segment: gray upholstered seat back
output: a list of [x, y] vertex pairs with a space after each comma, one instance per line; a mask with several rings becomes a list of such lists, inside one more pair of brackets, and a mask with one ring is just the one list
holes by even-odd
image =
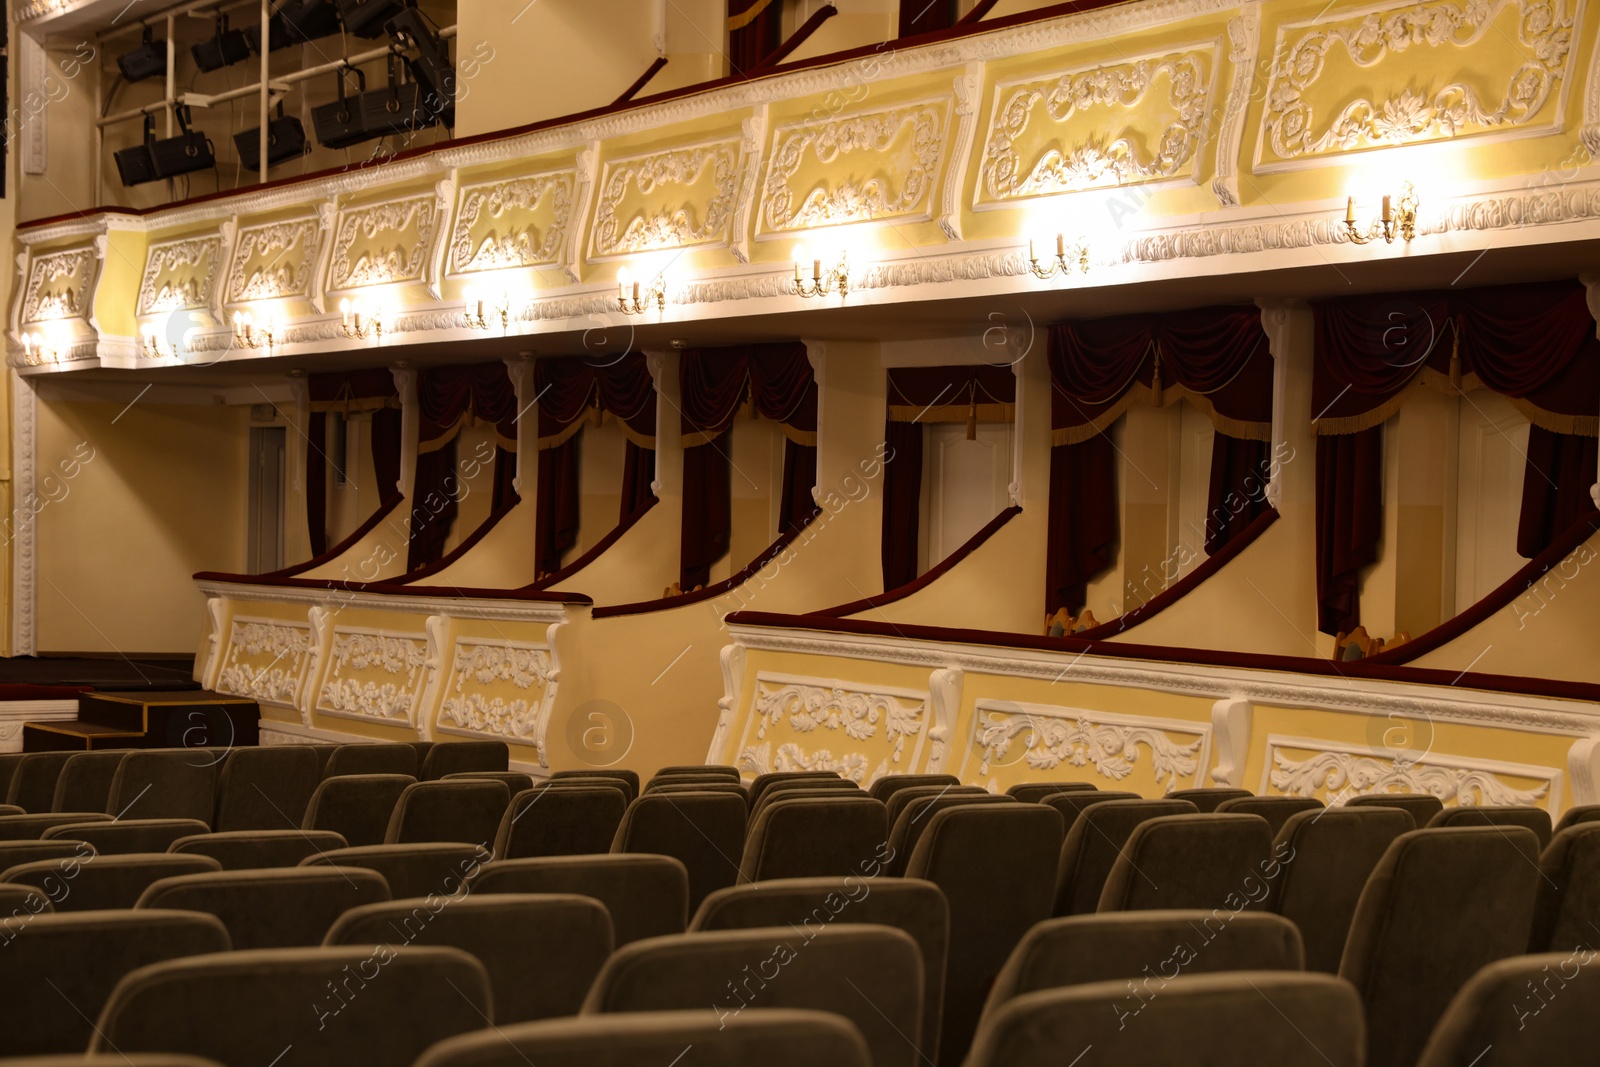
[[15, 766], [5, 801], [23, 808], [26, 813], [39, 814], [51, 812], [58, 781], [65, 764], [75, 754], [71, 752], [40, 752], [24, 754]]
[[1101, 912], [1164, 909], [1225, 909], [1231, 912], [1261, 909], [1281, 865], [1273, 859], [1273, 839], [1266, 820], [1257, 815], [1215, 813], [1158, 817], [1139, 824], [1114, 862], [1096, 909]]
[[759, 775], [750, 784], [750, 795], [752, 806], [759, 801], [761, 797], [768, 789], [780, 784], [804, 783], [821, 781], [825, 783], [824, 788], [844, 779], [833, 771], [788, 771], [786, 772], [771, 772]]
[[118, 764], [112, 783], [106, 811], [119, 819], [194, 819], [208, 826], [214, 816], [217, 775], [215, 754], [196, 750], [173, 749], [128, 752]]
[[751, 818], [752, 823], [765, 806], [778, 800], [821, 795], [856, 795], [864, 793], [853, 781], [833, 776], [824, 776], [819, 778], [776, 782], [765, 788], [758, 800], [751, 791], [745, 795], [750, 797]]
[[442, 780], [463, 779], [498, 780], [505, 784], [513, 797], [522, 792], [533, 788], [537, 784], [533, 776], [524, 772], [510, 771], [458, 771], [444, 775]]
[[63, 913], [97, 910], [133, 908], [145, 889], [162, 878], [221, 870], [220, 864], [208, 857], [174, 855], [163, 853], [96, 855], [92, 860], [65, 866], [60, 859], [42, 860], [16, 866], [0, 874], [6, 881], [32, 885], [49, 896], [56, 911]]
[[918, 1048], [928, 1062], [936, 1061], [949, 941], [949, 910], [941, 889], [924, 880], [881, 878], [868, 882], [869, 873], [842, 877], [785, 879], [737, 886], [711, 894], [690, 923], [693, 932], [791, 926], [809, 930], [835, 922], [870, 923], [898, 927], [918, 943], [924, 965], [923, 1026]]
[[551, 776], [551, 780], [555, 781], [573, 778], [597, 778], [619, 782], [627, 789], [629, 802], [638, 797], [640, 793], [640, 781], [638, 773], [632, 770], [621, 768], [590, 768], [556, 771]]
[[352, 846], [383, 843], [394, 810], [400, 796], [416, 780], [412, 776], [391, 773], [326, 777], [320, 782], [309, 803], [302, 827], [308, 830], [326, 830], [340, 834]]
[[1010, 796], [1022, 802], [1031, 803], [1043, 802], [1047, 798], [1065, 793], [1097, 791], [1097, 786], [1090, 782], [1026, 782], [1016, 784], [1008, 788], [1005, 795]]
[[1324, 803], [1313, 797], [1281, 796], [1251, 796], [1227, 799], [1217, 804], [1216, 813], [1249, 814], [1258, 815], [1267, 821], [1274, 839], [1290, 817], [1303, 811], [1319, 811], [1324, 809]]
[[1533, 831], [1538, 839], [1541, 850], [1549, 844], [1553, 835], [1552, 821], [1547, 810], [1529, 806], [1453, 806], [1442, 810], [1430, 819], [1427, 825], [1433, 827], [1490, 826], [1521, 826]]
[[882, 862], [888, 831], [884, 803], [858, 791], [853, 794], [828, 794], [766, 801], [750, 826], [740, 866], [739, 881], [745, 883], [773, 879], [860, 875], [870, 866]]
[[1142, 997], [1124, 979], [1032, 993], [1012, 999], [985, 1021], [966, 1067], [1060, 1067], [1081, 1056], [1080, 1067], [1160, 1067], [1188, 1063], [1214, 1063], [1237, 1067], [1283, 1067], [1288, 1064], [1327, 1067], [1361, 1067], [1363, 1048], [1361, 1004], [1350, 984], [1331, 976], [1276, 971], [1180, 976], [1163, 984], [1158, 995]]
[[1140, 823], [1159, 817], [1197, 813], [1192, 803], [1184, 800], [1111, 800], [1085, 807], [1064, 837], [1055, 879], [1054, 915], [1085, 914], [1096, 911], [1108, 877], [1123, 848]]
[[222, 871], [162, 879], [147, 887], [136, 905], [139, 909], [160, 908], [207, 912], [221, 919], [236, 949], [319, 945], [336, 918], [349, 908], [390, 899], [387, 883], [379, 873], [361, 868], [301, 867], [265, 870]]
[[88, 842], [102, 855], [165, 852], [173, 842], [187, 836], [209, 832], [208, 824], [199, 820], [179, 818], [125, 819], [108, 822], [76, 823], [52, 827], [43, 833], [41, 840], [71, 840]]
[[817, 1067], [872, 1067], [871, 1057], [857, 1028], [844, 1017], [824, 1012], [752, 1008], [721, 1020], [709, 1009], [581, 1017], [503, 1027], [449, 1039], [433, 1047], [416, 1063], [416, 1067], [526, 1067], [529, 1062], [544, 1067], [665, 1067], [692, 1048], [695, 1067]]
[[219, 777], [214, 828], [218, 831], [295, 829], [301, 826], [311, 797], [321, 778], [321, 760], [309, 746], [269, 746], [240, 748], [230, 753], [222, 765]]
[[941, 794], [911, 798], [903, 804], [890, 830], [886, 858], [886, 870], [890, 875], [903, 876], [918, 842], [927, 829], [934, 815], [946, 809], [958, 806], [1008, 805], [1019, 803], [1010, 797], [998, 796], [981, 791], [970, 792], [950, 791]]
[[960, 785], [960, 780], [955, 775], [943, 773], [923, 773], [919, 774], [887, 774], [871, 784], [868, 791], [871, 796], [887, 803], [890, 797], [903, 789], [928, 786], [942, 787]]
[[421, 770], [417, 751], [412, 745], [400, 743], [382, 743], [378, 744], [347, 744], [338, 746], [330, 755], [323, 768], [323, 778], [359, 775], [384, 774], [402, 774], [416, 778]]
[[512, 800], [501, 820], [494, 843], [495, 857], [502, 859], [529, 858], [542, 856], [599, 854], [609, 851], [628, 804], [625, 791], [610, 785], [599, 784], [592, 787], [577, 786], [537, 787], [518, 793]]
[[1143, 800], [1142, 795], [1132, 792], [1106, 790], [1108, 791], [1071, 791], [1045, 796], [1039, 802], [1055, 808], [1063, 817], [1064, 833], [1070, 834], [1081, 813], [1093, 804], [1121, 800]]
[[440, 945], [463, 949], [481, 962], [489, 975], [497, 1025], [577, 1014], [590, 985], [613, 948], [610, 919], [602, 903], [580, 895], [483, 894], [437, 904], [418, 898], [361, 906], [344, 913], [325, 937], [325, 946], [392, 944]]
[[212, 916], [183, 911], [118, 911], [36, 915], [6, 932], [0, 973], [0, 1002], [5, 1005], [6, 1025], [0, 1027], [0, 1056], [83, 1052], [88, 1045], [94, 1021], [118, 981], [126, 974], [148, 964], [176, 957], [227, 951], [231, 945], [223, 925]]
[[1419, 829], [1402, 835], [1391, 844], [1369, 878], [1356, 909], [1338, 974], [1356, 985], [1368, 1018], [1368, 1067], [1413, 1067], [1431, 1030], [1458, 989], [1484, 965], [1526, 951], [1539, 875], [1537, 839], [1532, 831], [1519, 827]]
[[955, 783], [941, 783], [905, 786], [891, 792], [885, 801], [889, 824], [892, 830], [906, 806], [917, 799], [956, 793], [974, 795], [982, 794], [987, 795], [987, 791], [977, 786], [966, 786]]
[[985, 1018], [1011, 998], [1047, 989], [1123, 979], [1139, 983], [1154, 978], [1157, 985], [1170, 976], [1249, 970], [1303, 970], [1302, 939], [1296, 926], [1281, 916], [1220, 910], [1171, 910], [1122, 912], [1054, 918], [1034, 925], [1016, 947], [991, 989], [984, 1010]]
[[31, 915], [54, 911], [52, 903], [46, 892], [35, 885], [0, 881], [0, 923], [10, 919], [20, 921]]
[[1167, 799], [1186, 800], [1195, 804], [1200, 813], [1211, 813], [1216, 811], [1218, 805], [1229, 800], [1249, 798], [1254, 795], [1249, 790], [1226, 787], [1201, 787], [1175, 790], [1166, 795]]
[[420, 779], [425, 781], [440, 780], [453, 773], [478, 771], [487, 772], [507, 772], [509, 767], [509, 747], [504, 741], [461, 741], [435, 743], [427, 751], [421, 765]]
[[287, 867], [297, 866], [306, 857], [346, 847], [347, 843], [341, 835], [330, 831], [290, 829], [286, 830], [250, 830], [199, 834], [182, 838], [169, 845], [169, 853], [190, 855], [205, 855], [217, 860], [223, 869], [233, 870]]
[[436, 896], [456, 898], [464, 893], [466, 884], [493, 856], [489, 850], [477, 845], [455, 842], [421, 842], [409, 844], [357, 846], [316, 853], [303, 859], [299, 866], [303, 868], [356, 867], [373, 871], [383, 876], [394, 899]]
[[50, 810], [57, 812], [102, 812], [106, 810], [115, 773], [125, 753], [120, 751], [80, 752], [72, 754], [60, 769]]
[[684, 932], [688, 919], [689, 877], [682, 862], [664, 855], [611, 853], [603, 855], [552, 857], [499, 860], [485, 865], [468, 884], [474, 894], [513, 893], [569, 893], [592, 897], [605, 905], [611, 917], [615, 943], [619, 946], [638, 940]]
[[748, 814], [744, 799], [728, 793], [697, 792], [642, 795], [629, 806], [612, 845], [613, 852], [648, 853], [670, 856], [682, 862], [689, 875], [688, 909], [691, 915], [709, 893], [735, 883], [739, 872], [738, 865], [743, 849]]
[[1600, 941], [1600, 852], [1600, 823], [1580, 823], [1558, 834], [1540, 856], [1541, 877], [1537, 885], [1534, 917], [1527, 951], [1540, 953], [1575, 950], [1580, 945], [1593, 949]]
[[1015, 802], [949, 807], [932, 816], [908, 863], [907, 876], [932, 881], [944, 892], [950, 909], [951, 931], [946, 993], [937, 1063], [943, 1067], [962, 1063], [980, 1015], [984, 997], [1014, 947], [1034, 924], [1049, 917], [1062, 838], [1060, 814], [1049, 806]]
[[207, 1057], [229, 1065], [271, 1064], [290, 1048], [296, 1067], [409, 1064], [435, 1041], [483, 1027], [494, 1018], [488, 978], [483, 966], [469, 954], [449, 947], [369, 946], [245, 951], [163, 962], [135, 971], [118, 984], [101, 1015], [91, 1052], [173, 1050]]
[[1269, 886], [1268, 909], [1295, 922], [1304, 936], [1307, 970], [1337, 973], [1352, 919], [1368, 877], [1395, 838], [1415, 828], [1410, 814], [1400, 808], [1373, 807], [1336, 807], [1292, 815], [1274, 841], [1283, 858], [1282, 868]]
[[836, 1012], [853, 1021], [865, 1039], [875, 1067], [914, 1067], [922, 1062], [907, 1036], [920, 1033], [923, 979], [920, 952], [915, 941], [903, 931], [891, 927], [835, 923], [810, 932], [784, 927], [683, 935], [639, 941], [616, 950], [603, 969], [584, 1003], [583, 1014], [712, 1008], [720, 1018], [737, 1017], [745, 1008], [797, 1008]]
[[387, 844], [427, 842], [468, 842], [492, 848], [502, 818], [510, 802], [510, 793], [504, 781], [457, 779], [448, 781], [425, 781], [412, 784], [402, 792], [395, 806], [384, 840]]
[[1574, 806], [1565, 810], [1554, 828], [1554, 833], [1558, 833], [1573, 826], [1591, 822], [1600, 822], [1600, 804]]
[[1417, 828], [1425, 828], [1433, 817], [1443, 810], [1442, 801], [1430, 794], [1388, 793], [1376, 793], [1352, 797], [1344, 801], [1343, 807], [1383, 806], [1400, 808], [1411, 814]]
[[1587, 1065], [1596, 1062], [1596, 1019], [1600, 1017], [1600, 969], [1593, 965], [1594, 951], [1590, 949], [1513, 957], [1484, 966], [1459, 990], [1430, 1036], [1416, 1067], [1452, 1067], [1467, 1063], [1475, 1067], [1503, 1067]]
[[72, 864], [81, 862], [93, 857], [95, 853], [93, 846], [81, 841], [0, 840], [0, 874], [18, 865], [44, 860], [56, 861], [66, 869]]

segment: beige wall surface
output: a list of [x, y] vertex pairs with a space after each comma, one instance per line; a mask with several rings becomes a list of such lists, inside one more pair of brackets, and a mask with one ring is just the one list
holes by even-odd
[[248, 406], [51, 402], [47, 392], [39, 398], [36, 460], [38, 573], [38, 644], [40, 652], [190, 652], [202, 623], [203, 600], [190, 577], [201, 570], [238, 572], [245, 566]]

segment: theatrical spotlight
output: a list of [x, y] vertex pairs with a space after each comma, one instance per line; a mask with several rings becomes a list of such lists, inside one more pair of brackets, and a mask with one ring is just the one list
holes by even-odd
[[[283, 104], [279, 101], [276, 116], [268, 122], [268, 162], [269, 168], [300, 157], [310, 150], [305, 130], [300, 118], [284, 115]], [[254, 127], [234, 135], [235, 144], [243, 168], [247, 171], [259, 171], [260, 127]]]
[[[339, 33], [341, 29], [341, 20], [332, 0], [285, 0], [269, 19], [269, 47], [273, 52]], [[249, 47], [255, 52], [260, 53], [259, 26], [252, 26], [244, 30]]]
[[442, 39], [419, 9], [405, 9], [386, 23], [386, 30], [400, 47], [414, 49], [418, 54], [416, 58], [408, 58], [407, 63], [413, 76], [427, 91], [428, 98], [447, 126], [453, 126], [456, 85], [456, 70], [450, 59], [448, 43]]
[[414, 6], [415, 0], [335, 0], [345, 27], [350, 33], [367, 38], [376, 38], [385, 35], [385, 24], [402, 10]]
[[167, 52], [165, 40], [156, 41], [153, 37], [153, 29], [147, 25], [143, 31], [141, 44], [132, 50], [118, 57], [117, 63], [123, 77], [127, 82], [135, 82], [165, 74], [167, 69]]
[[215, 35], [211, 38], [191, 46], [191, 53], [198, 68], [204, 72], [211, 72], [248, 58], [250, 49], [243, 30], [229, 28], [228, 16], [220, 13], [217, 18]]
[[204, 132], [190, 129], [190, 109], [185, 105], [176, 105], [173, 112], [182, 131], [174, 137], [157, 139], [154, 134], [154, 116], [146, 113], [142, 144], [114, 152], [114, 158], [124, 186], [133, 186], [164, 178], [170, 178], [213, 167], [215, 163], [214, 147]]

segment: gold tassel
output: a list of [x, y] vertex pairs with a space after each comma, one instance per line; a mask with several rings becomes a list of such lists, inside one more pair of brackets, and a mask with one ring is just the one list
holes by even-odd
[[603, 425], [604, 417], [604, 409], [596, 404], [591, 410], [591, 416], [590, 423], [593, 428], [598, 429]]
[[1155, 357], [1153, 366], [1152, 391], [1153, 405], [1158, 408], [1163, 406], [1163, 389], [1159, 351]]
[[975, 441], [977, 436], [977, 419], [975, 390], [970, 404], [966, 422], [966, 440], [971, 441]]
[[1452, 322], [1452, 347], [1449, 368], [1449, 380], [1453, 389], [1460, 393], [1462, 380], [1460, 358], [1460, 347], [1459, 326]]

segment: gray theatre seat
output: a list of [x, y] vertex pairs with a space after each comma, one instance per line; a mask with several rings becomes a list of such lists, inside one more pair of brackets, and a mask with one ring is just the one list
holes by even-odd
[[0, 880], [33, 885], [49, 896], [56, 911], [63, 913], [97, 910], [133, 908], [147, 887], [162, 878], [221, 870], [216, 861], [204, 856], [180, 856], [163, 853], [134, 853], [97, 856], [76, 866], [69, 878], [59, 860], [44, 860], [20, 865], [0, 873]]
[[602, 854], [609, 851], [628, 805], [625, 790], [607, 784], [590, 787], [571, 785], [537, 787], [517, 793], [504, 813], [494, 841], [494, 854], [501, 859], [530, 858], [545, 856]]
[[147, 888], [135, 906], [140, 909], [177, 909], [212, 913], [223, 922], [236, 949], [319, 945], [336, 919], [349, 908], [390, 899], [387, 883], [379, 873], [361, 868], [299, 868], [223, 871], [162, 879]]
[[308, 804], [322, 777], [322, 762], [311, 746], [267, 746], [234, 749], [223, 762], [218, 780], [216, 810], [213, 825], [218, 832], [253, 830], [286, 830], [301, 827]]
[[670, 856], [682, 862], [689, 875], [689, 913], [693, 913], [708, 894], [737, 882], [748, 814], [744, 800], [732, 794], [697, 792], [693, 793], [642, 795], [629, 806], [612, 844], [613, 853], [646, 853]]
[[102, 823], [85, 823], [54, 826], [43, 833], [41, 840], [87, 841], [101, 855], [165, 852], [173, 842], [184, 837], [209, 832], [209, 826], [204, 822], [192, 819], [125, 819]]
[[495, 861], [484, 865], [468, 884], [473, 894], [523, 893], [578, 894], [596, 899], [605, 906], [611, 918], [615, 944], [620, 946], [648, 938], [683, 933], [688, 920], [689, 878], [683, 863], [669, 856], [615, 853], [600, 855], [527, 858]]
[[1157, 817], [1136, 826], [1106, 879], [1097, 910], [1102, 912], [1159, 909], [1227, 909], [1231, 911], [1259, 909], [1266, 898], [1270, 876], [1275, 876], [1281, 864], [1274, 862], [1272, 833], [1265, 819], [1257, 815], [1214, 813]]
[[1534, 832], [1542, 849], [1549, 844], [1553, 835], [1552, 823], [1548, 810], [1529, 806], [1454, 806], [1440, 811], [1429, 820], [1427, 827], [1495, 826], [1517, 826], [1524, 827]]
[[169, 846], [169, 853], [208, 856], [218, 861], [223, 869], [233, 870], [297, 866], [304, 858], [347, 847], [347, 843], [341, 835], [330, 831], [292, 830], [249, 830], [199, 834], [178, 839]]
[[466, 884], [482, 865], [492, 860], [492, 854], [478, 845], [452, 842], [426, 842], [411, 844], [359, 846], [322, 852], [306, 857], [299, 866], [304, 869], [318, 869], [327, 867], [362, 868], [382, 874], [393, 898], [456, 897], [464, 891]]
[[511, 793], [504, 782], [492, 780], [455, 779], [448, 781], [421, 781], [406, 787], [397, 801], [383, 841], [388, 845], [427, 842], [466, 842], [492, 847], [502, 818], [510, 802]]
[[400, 795], [416, 780], [411, 776], [396, 773], [326, 777], [318, 786], [309, 802], [302, 829], [321, 830], [338, 833], [352, 846], [382, 844]]
[[[1198, 813], [1191, 802], [1179, 800], [1138, 800], [1111, 800], [1085, 807], [1065, 834], [1056, 871], [1053, 914], [1057, 916], [1092, 913], [1097, 910], [1108, 878], [1125, 845], [1141, 823], [1155, 818]], [[1049, 807], [1059, 811], [1058, 805], [1051, 803]]]
[[854, 795], [832, 794], [766, 801], [749, 828], [738, 877], [740, 883], [778, 879], [857, 875], [877, 865], [884, 853], [888, 830], [884, 803], [857, 791]]
[[1478, 971], [1455, 996], [1430, 1037], [1416, 1067], [1455, 1067], [1469, 1064], [1473, 1067], [1589, 1067], [1596, 1062], [1595, 1024], [1600, 1015], [1600, 967], [1595, 967], [1593, 949], [1580, 955], [1570, 951], [1513, 957], [1490, 964]]
[[1527, 951], [1537, 953], [1575, 950], [1582, 946], [1592, 949], [1600, 946], [1600, 823], [1579, 823], [1559, 833], [1541, 855], [1534, 918]]

